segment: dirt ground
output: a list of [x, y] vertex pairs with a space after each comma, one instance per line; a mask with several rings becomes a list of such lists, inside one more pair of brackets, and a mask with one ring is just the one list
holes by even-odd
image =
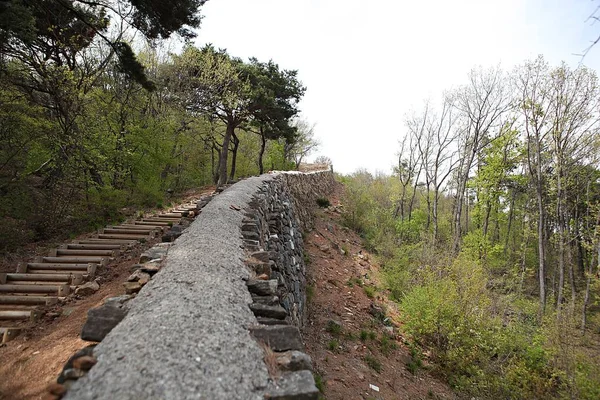
[[361, 239], [354, 233], [340, 224], [340, 198], [344, 187], [338, 185], [333, 195], [329, 197], [332, 208], [319, 210], [315, 222], [315, 229], [305, 235], [305, 250], [309, 259], [308, 322], [302, 331], [308, 354], [312, 357], [315, 368], [324, 389], [324, 397], [329, 400], [414, 399], [456, 399], [449, 386], [427, 373], [426, 363], [413, 374], [406, 368], [412, 359], [409, 349], [398, 329], [400, 318], [393, 302], [389, 301], [379, 279], [378, 267], [374, 259], [361, 245]]
[[[139, 244], [121, 256], [107, 267], [100, 267], [95, 277], [99, 278], [100, 289], [94, 294], [84, 298], [69, 297], [66, 303], [47, 309], [44, 317], [34, 325], [21, 333], [18, 337], [0, 348], [0, 400], [36, 400], [41, 398], [49, 384], [55, 381], [69, 357], [90, 343], [78, 338], [86, 319], [88, 310], [100, 305], [107, 298], [124, 294], [123, 284], [131, 273], [131, 267], [138, 262], [141, 253], [160, 240], [158, 239]], [[22, 250], [21, 253], [29, 252], [30, 257], [47, 253], [48, 249], [54, 247], [45, 242], [37, 246], [33, 244]], [[180, 203], [214, 192], [214, 186], [187, 193]], [[14, 272], [15, 260], [11, 258], [12, 269], [5, 270]], [[10, 264], [5, 258], [4, 265]]]

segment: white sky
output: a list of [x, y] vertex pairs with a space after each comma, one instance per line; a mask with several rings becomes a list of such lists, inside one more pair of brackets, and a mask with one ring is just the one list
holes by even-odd
[[[336, 172], [349, 173], [361, 167], [374, 171], [390, 172], [396, 161], [398, 142], [404, 133], [404, 116], [412, 110], [419, 109], [426, 98], [438, 99], [443, 91], [464, 83], [469, 70], [478, 65], [486, 67], [500, 65], [507, 70], [542, 53], [554, 66], [563, 60], [575, 67], [580, 60], [578, 56], [600, 32], [600, 23], [584, 22], [600, 2], [592, 0], [362, 0], [209, 0], [203, 8], [204, 19], [196, 44], [213, 43], [216, 47], [226, 48], [231, 55], [243, 58], [254, 56], [263, 61], [272, 59], [284, 69], [297, 69], [307, 91], [301, 105], [303, 116], [316, 125], [316, 135], [322, 144], [316, 155], [326, 155], [331, 158]], [[586, 57], [585, 64], [597, 70], [600, 65], [600, 43]]]

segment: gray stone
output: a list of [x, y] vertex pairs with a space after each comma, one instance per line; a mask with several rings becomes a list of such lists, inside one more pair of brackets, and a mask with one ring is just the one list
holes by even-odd
[[287, 313], [285, 309], [279, 305], [273, 306], [256, 303], [248, 305], [254, 314], [258, 317], [263, 317], [279, 319], [286, 319]]
[[82, 285], [78, 286], [76, 290], [75, 289], [75, 294], [83, 296], [85, 296], [93, 294], [98, 291], [100, 287], [98, 283], [94, 281], [90, 282], [88, 282]]
[[309, 355], [305, 353], [298, 351], [288, 351], [281, 353], [276, 353], [277, 363], [280, 369], [285, 371], [289, 371], [312, 370], [312, 361]]
[[274, 382], [265, 395], [265, 399], [278, 400], [317, 400], [319, 395], [319, 391], [316, 387], [312, 373], [309, 371], [299, 371], [295, 372], [289, 372], [284, 374], [275, 382]]
[[142, 280], [146, 282], [146, 284], [148, 280], [149, 282], [150, 276], [148, 273], [144, 272], [140, 269], [139, 269], [129, 276], [127, 280], [130, 282], [136, 282]]
[[252, 295], [252, 299], [253, 303], [257, 303], [262, 304], [274, 306], [272, 305], [279, 305], [279, 300], [278, 296], [260, 296]]
[[141, 254], [139, 262], [140, 263], [142, 264], [153, 260], [162, 259], [166, 256], [167, 252], [167, 248], [162, 247], [154, 246]]
[[266, 251], [261, 251], [257, 252], [253, 252], [250, 256], [265, 263], [269, 263], [270, 259], [270, 253]]
[[298, 328], [294, 326], [284, 325], [273, 325], [271, 326], [259, 326], [251, 327], [250, 331], [256, 338], [258, 340], [268, 345], [272, 350], [277, 351], [298, 350], [302, 350], [303, 346]]
[[141, 289], [143, 285], [139, 282], [124, 282], [123, 285], [125, 289], [125, 293], [128, 294], [133, 294], [137, 293]]
[[67, 369], [62, 372], [62, 375], [65, 380], [70, 379], [77, 379], [86, 375], [86, 372], [79, 369], [73, 368], [71, 369]]
[[257, 321], [259, 324], [268, 325], [289, 325], [288, 321], [284, 319], [278, 319], [261, 317], [257, 317]]
[[88, 310], [87, 319], [82, 329], [81, 336], [83, 340], [99, 342], [103, 340], [108, 333], [126, 316], [128, 310], [128, 306], [126, 303], [130, 296], [120, 296], [118, 297], [108, 299], [104, 304], [99, 307]]
[[272, 296], [276, 295], [277, 289], [277, 284], [278, 284], [277, 280], [249, 280], [247, 283], [248, 289], [251, 293], [262, 296]]
[[161, 268], [161, 264], [158, 262], [149, 262], [140, 266], [140, 270], [150, 275], [151, 276], [158, 272]]

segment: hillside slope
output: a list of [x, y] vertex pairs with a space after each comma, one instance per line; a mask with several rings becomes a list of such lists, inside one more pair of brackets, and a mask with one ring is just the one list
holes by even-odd
[[340, 224], [340, 197], [343, 192], [343, 186], [338, 184], [334, 193], [329, 199], [332, 206], [317, 211], [314, 230], [305, 234], [305, 257], [308, 261], [309, 291], [307, 322], [303, 330], [307, 351], [311, 356], [326, 399], [456, 399], [455, 395], [447, 385], [427, 372], [426, 361], [421, 360], [421, 354], [413, 354], [397, 328], [398, 315], [393, 303], [387, 300], [387, 295], [380, 287], [378, 266], [374, 259], [361, 245], [360, 236]]

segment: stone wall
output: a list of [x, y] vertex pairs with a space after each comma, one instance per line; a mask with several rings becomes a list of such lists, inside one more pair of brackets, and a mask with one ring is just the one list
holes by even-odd
[[[310, 358], [304, 354], [299, 329], [305, 318], [306, 286], [302, 230], [313, 226], [312, 211], [318, 197], [326, 197], [333, 188], [333, 172], [324, 171], [308, 173], [275, 173], [247, 179], [230, 187], [214, 198], [184, 233], [170, 248], [162, 268], [129, 304], [126, 317], [92, 351], [98, 363], [67, 392], [66, 399], [264, 399], [316, 399], [318, 394], [310, 370]], [[279, 371], [273, 371], [273, 362], [266, 363], [265, 359], [273, 360]]]

